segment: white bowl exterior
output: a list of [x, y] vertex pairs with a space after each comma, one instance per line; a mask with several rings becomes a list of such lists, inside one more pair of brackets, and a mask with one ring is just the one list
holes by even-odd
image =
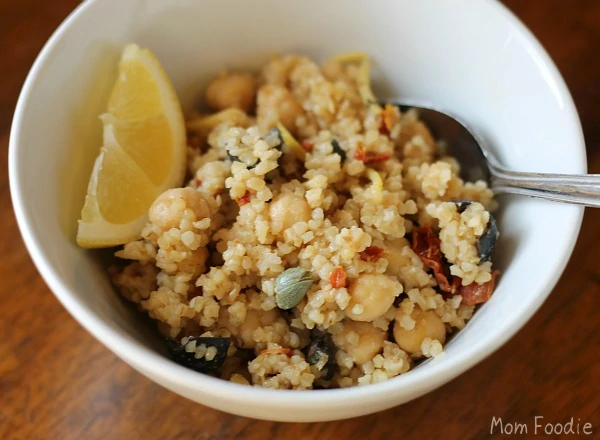
[[116, 295], [94, 253], [83, 251], [74, 242], [76, 222], [96, 153], [83, 148], [100, 142], [101, 125], [96, 116], [103, 111], [121, 48], [131, 41], [151, 48], [161, 60], [174, 83], [186, 108], [194, 105], [209, 77], [225, 67], [258, 67], [272, 53], [299, 52], [321, 59], [331, 54], [351, 50], [367, 50], [374, 60], [375, 92], [382, 97], [401, 96], [428, 100], [455, 112], [483, 134], [506, 165], [517, 170], [570, 173], [585, 173], [585, 149], [576, 110], [561, 77], [539, 44], [516, 19], [495, 1], [381, 0], [373, 7], [371, 2], [357, 0], [247, 1], [147, 0], [87, 0], [55, 33], [32, 68], [19, 100], [10, 141], [10, 179], [14, 206], [23, 237], [38, 269], [61, 302], [84, 327], [130, 365], [162, 385], [197, 402], [229, 412], [257, 418], [287, 421], [330, 420], [367, 414], [411, 400], [452, 379], [498, 348], [530, 318], [552, 289], [567, 262], [579, 230], [583, 208], [523, 198], [504, 198], [500, 221], [502, 238], [497, 260], [503, 271], [497, 291], [446, 349], [444, 355], [411, 372], [384, 383], [351, 389], [303, 392], [265, 390], [228, 383], [184, 369], [157, 353], [158, 340]]

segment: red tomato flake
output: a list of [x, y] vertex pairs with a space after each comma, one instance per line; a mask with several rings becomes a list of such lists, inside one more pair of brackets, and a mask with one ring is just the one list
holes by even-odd
[[357, 148], [354, 154], [354, 158], [357, 160], [364, 161], [366, 157], [366, 152], [362, 147], [358, 147], [360, 148]]
[[365, 164], [381, 162], [389, 160], [392, 156], [392, 152], [380, 153], [367, 152], [362, 148], [360, 148], [355, 151], [354, 158], [358, 160], [363, 161]]
[[302, 145], [303, 149], [307, 152], [311, 152], [312, 151], [314, 146], [314, 142], [310, 140], [307, 139], [307, 140], [302, 141]]
[[367, 164], [370, 163], [383, 162], [388, 160], [392, 157], [392, 153], [391, 152], [387, 152], [385, 153], [371, 153], [373, 154], [368, 153], [364, 161], [366, 165]]
[[250, 202], [250, 193], [249, 191], [245, 191], [247, 192], [241, 197], [237, 199], [237, 202], [239, 206], [243, 206]]
[[455, 293], [460, 284], [460, 278], [456, 277], [452, 278], [446, 266], [443, 264], [439, 238], [433, 231], [430, 226], [423, 226], [425, 227], [412, 229], [412, 248], [419, 257], [425, 266], [433, 270], [433, 274], [437, 281], [441, 290], [448, 293]]
[[364, 249], [364, 251], [360, 252], [360, 259], [366, 262], [375, 262], [379, 260], [379, 258], [383, 255], [384, 251], [385, 250], [376, 246], [370, 246]]
[[494, 291], [496, 278], [499, 274], [499, 270], [494, 270], [491, 274], [491, 280], [482, 284], [473, 283], [466, 286], [460, 286], [458, 293], [462, 296], [462, 300], [461, 304], [470, 305], [474, 305], [486, 302], [490, 299]]
[[290, 348], [284, 348], [265, 349], [260, 352], [261, 355], [266, 354], [268, 355], [273, 354], [284, 354], [288, 357], [292, 357], [293, 355], [293, 350]]
[[334, 288], [341, 288], [346, 287], [347, 275], [343, 268], [339, 267], [336, 267], [332, 272], [330, 278], [330, 285]]

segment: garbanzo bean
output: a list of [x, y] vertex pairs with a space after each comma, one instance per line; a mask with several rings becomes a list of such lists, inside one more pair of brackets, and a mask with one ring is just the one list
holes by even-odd
[[257, 86], [255, 77], [248, 73], [227, 73], [219, 76], [212, 80], [208, 86], [205, 93], [205, 98], [207, 105], [216, 110], [222, 110], [233, 107], [238, 108], [246, 112], [250, 110], [251, 106], [254, 101]]
[[416, 305], [411, 316], [415, 321], [414, 329], [408, 330], [401, 326], [399, 321], [395, 321], [393, 330], [394, 338], [396, 342], [402, 349], [411, 354], [421, 352], [421, 344], [425, 338], [437, 339], [441, 344], [445, 343], [446, 337], [446, 331], [444, 323], [441, 320], [432, 310], [424, 311]]
[[346, 320], [342, 331], [332, 336], [332, 339], [338, 348], [344, 350], [353, 359], [356, 364], [363, 364], [371, 360], [383, 348], [383, 344], [386, 339], [386, 332], [373, 326], [372, 324], [364, 322], [358, 322]]
[[382, 316], [392, 305], [396, 296], [402, 293], [403, 289], [402, 285], [397, 281], [383, 274], [363, 274], [353, 281], [352, 281], [348, 289], [351, 299], [345, 311], [346, 315], [351, 319], [355, 321], [365, 321], [370, 322]]
[[261, 126], [266, 128], [274, 126], [277, 122], [281, 122], [293, 135], [296, 131], [296, 121], [297, 117], [303, 114], [303, 109], [290, 90], [282, 86], [269, 84], [261, 87], [258, 92], [257, 99], [257, 115], [258, 121]]
[[209, 204], [202, 194], [190, 187], [170, 189], [159, 195], [152, 205], [149, 211], [149, 220], [156, 225], [165, 230], [178, 227], [183, 217], [185, 209], [190, 209], [196, 214], [196, 220], [204, 219], [212, 215], [211, 209]]
[[222, 307], [219, 323], [228, 329], [232, 334], [238, 348], [251, 349], [255, 348], [257, 343], [252, 335], [256, 329], [274, 324], [280, 316], [275, 309], [267, 311], [251, 309], [247, 309], [245, 319], [240, 325], [236, 326], [232, 325], [227, 315], [229, 313]]
[[310, 220], [312, 211], [304, 197], [288, 193], [282, 193], [273, 200], [269, 207], [269, 214], [271, 222], [271, 229], [273, 233], [281, 238], [283, 237], [283, 232], [290, 227], [299, 222], [306, 222]]

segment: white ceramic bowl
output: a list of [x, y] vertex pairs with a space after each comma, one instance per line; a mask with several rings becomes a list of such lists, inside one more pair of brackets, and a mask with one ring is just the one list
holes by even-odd
[[385, 383], [349, 389], [296, 392], [246, 387], [202, 375], [175, 364], [159, 353], [160, 339], [144, 325], [135, 311], [118, 298], [95, 254], [78, 248], [74, 240], [76, 223], [96, 151], [88, 148], [100, 144], [101, 125], [97, 118], [104, 108], [120, 51], [128, 41], [149, 47], [159, 56], [187, 108], [197, 100], [208, 78], [224, 67], [256, 67], [274, 52], [301, 52], [320, 59], [347, 50], [369, 51], [375, 63], [375, 92], [381, 97], [401, 96], [428, 100], [456, 112], [484, 135], [505, 164], [517, 170], [571, 173], [585, 173], [585, 149], [578, 117], [571, 98], [555, 66], [528, 30], [497, 1], [381, 0], [375, 3], [357, 0], [248, 1], [240, 0], [87, 0], [60, 26], [42, 51], [29, 74], [18, 103], [10, 141], [10, 183], [15, 210], [24, 240], [38, 269], [59, 300], [84, 327], [123, 360], [159, 384], [194, 401], [229, 412], [257, 418], [286, 421], [312, 421], [338, 419], [367, 414], [406, 402], [442, 385], [474, 365], [506, 342], [532, 315], [547, 297], [565, 267], [579, 230], [583, 208], [523, 198], [502, 198], [500, 221], [502, 237], [495, 262], [504, 270], [496, 293], [447, 347], [444, 355]]

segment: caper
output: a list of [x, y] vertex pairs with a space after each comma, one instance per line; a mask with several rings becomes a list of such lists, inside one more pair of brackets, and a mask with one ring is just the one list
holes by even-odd
[[285, 310], [291, 309], [299, 304], [313, 283], [313, 280], [310, 272], [300, 267], [293, 268], [290, 268], [281, 273], [275, 280], [275, 285], [276, 303], [279, 308]]

